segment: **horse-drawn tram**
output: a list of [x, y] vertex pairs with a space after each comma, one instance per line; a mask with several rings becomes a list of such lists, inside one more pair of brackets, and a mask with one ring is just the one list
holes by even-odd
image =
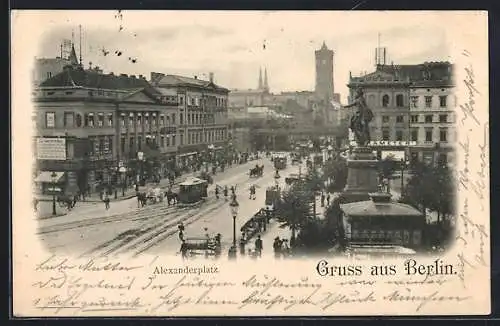
[[179, 184], [179, 193], [178, 198], [180, 206], [188, 206], [193, 205], [202, 201], [207, 197], [208, 181], [197, 178], [191, 178]]
[[217, 234], [216, 236], [212, 237], [195, 237], [185, 238], [183, 245], [187, 255], [190, 256], [203, 255], [206, 257], [212, 256], [216, 258], [220, 256], [221, 252], [221, 235]]

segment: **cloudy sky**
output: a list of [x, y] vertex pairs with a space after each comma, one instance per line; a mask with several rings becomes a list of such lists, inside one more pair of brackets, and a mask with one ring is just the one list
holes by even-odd
[[[116, 11], [48, 11], [30, 13], [29, 20], [39, 33], [33, 56], [42, 57], [58, 57], [62, 39], [72, 39], [72, 32], [79, 53], [79, 25], [82, 26], [82, 54], [85, 65], [91, 62], [109, 72], [150, 76], [151, 71], [207, 78], [208, 72], [214, 72], [216, 83], [229, 88], [247, 89], [257, 87], [259, 66], [267, 67], [271, 92], [314, 89], [314, 51], [325, 41], [328, 47], [335, 51], [334, 79], [336, 92], [341, 92], [342, 101], [346, 100], [348, 76], [350, 71], [355, 75], [373, 70], [375, 49], [380, 32], [382, 45], [388, 48], [389, 60], [397, 64], [412, 64], [427, 61], [454, 60], [450, 57], [451, 31], [457, 27], [452, 13], [436, 12], [302, 12], [256, 12], [208, 11], [204, 12], [172, 11], [121, 11], [121, 18]], [[129, 57], [138, 59], [135, 64], [130, 61]], [[122, 56], [115, 55], [115, 51], [122, 51]], [[104, 56], [102, 49], [110, 53]]]

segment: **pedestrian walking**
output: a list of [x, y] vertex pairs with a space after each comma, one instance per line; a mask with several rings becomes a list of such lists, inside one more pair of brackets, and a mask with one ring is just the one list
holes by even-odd
[[246, 243], [245, 234], [243, 231], [242, 233], [239, 244], [240, 248], [240, 253], [243, 257], [244, 256], [246, 252], [245, 249]]
[[327, 196], [326, 200], [327, 198], [327, 205], [329, 206], [330, 205], [330, 201], [331, 197], [330, 198], [330, 193], [328, 193]]
[[261, 257], [262, 252], [263, 248], [263, 242], [260, 235], [258, 235], [256, 240], [255, 241], [255, 250], [258, 257]]
[[186, 243], [185, 240], [182, 240], [182, 245], [181, 243], [180, 251], [182, 258], [183, 259], [187, 259], [188, 257], [188, 248]]
[[277, 237], [274, 239], [273, 246], [274, 254], [275, 258], [280, 258], [281, 254], [281, 251], [282, 243], [279, 237]]
[[227, 184], [224, 188], [223, 192], [225, 199], [226, 200], [227, 200], [228, 194], [228, 189]]
[[215, 194], [217, 201], [219, 198], [219, 187], [217, 184], [215, 187]]
[[107, 192], [104, 194], [104, 198], [103, 200], [105, 204], [105, 208], [107, 211], [110, 207], [110, 199]]
[[325, 205], [325, 195], [322, 191], [321, 196], [321, 207], [324, 207]]

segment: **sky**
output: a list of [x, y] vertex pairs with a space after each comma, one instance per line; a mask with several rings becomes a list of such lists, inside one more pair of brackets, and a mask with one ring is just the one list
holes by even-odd
[[[279, 11], [269, 12], [247, 11], [243, 12], [229, 11], [60, 11], [32, 11], [25, 19], [29, 19], [33, 26], [41, 26], [33, 57], [59, 57], [62, 39], [74, 39], [78, 55], [80, 40], [79, 25], [82, 29], [82, 54], [84, 65], [98, 65], [106, 72], [122, 73], [149, 76], [152, 71], [208, 79], [208, 73], [213, 71], [216, 84], [232, 89], [257, 88], [259, 67], [267, 68], [271, 92], [314, 90], [315, 76], [314, 51], [320, 48], [324, 40], [329, 49], [334, 49], [334, 80], [335, 92], [341, 93], [341, 101], [346, 102], [349, 73], [356, 75], [374, 70], [374, 54], [380, 32], [380, 45], [386, 47], [389, 55], [388, 63], [401, 64], [415, 64], [427, 61], [453, 61], [450, 56], [451, 30], [457, 26], [451, 22], [452, 13], [438, 12], [385, 12]], [[122, 51], [122, 56], [116, 56], [115, 51]], [[110, 52], [104, 56], [103, 49]], [[134, 64], [129, 58], [137, 59]]]

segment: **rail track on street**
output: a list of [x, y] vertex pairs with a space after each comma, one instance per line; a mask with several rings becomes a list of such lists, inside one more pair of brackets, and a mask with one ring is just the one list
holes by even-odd
[[[184, 208], [176, 211], [165, 219], [165, 213], [159, 212], [154, 216], [150, 217], [141, 225], [121, 233], [112, 239], [99, 245], [81, 255], [81, 256], [104, 257], [125, 254], [130, 254], [135, 257], [145, 252], [178, 232], [178, 225], [181, 223], [187, 226], [203, 218], [205, 218], [223, 207], [228, 205], [228, 201], [223, 199], [216, 200], [214, 197], [214, 191], [209, 191], [209, 198], [193, 207]], [[249, 178], [248, 174], [238, 174], [231, 180], [221, 180], [221, 183], [229, 183], [237, 186], [244, 186], [249, 183]], [[259, 183], [269, 178], [270, 174], [268, 177], [250, 181], [253, 183]]]

